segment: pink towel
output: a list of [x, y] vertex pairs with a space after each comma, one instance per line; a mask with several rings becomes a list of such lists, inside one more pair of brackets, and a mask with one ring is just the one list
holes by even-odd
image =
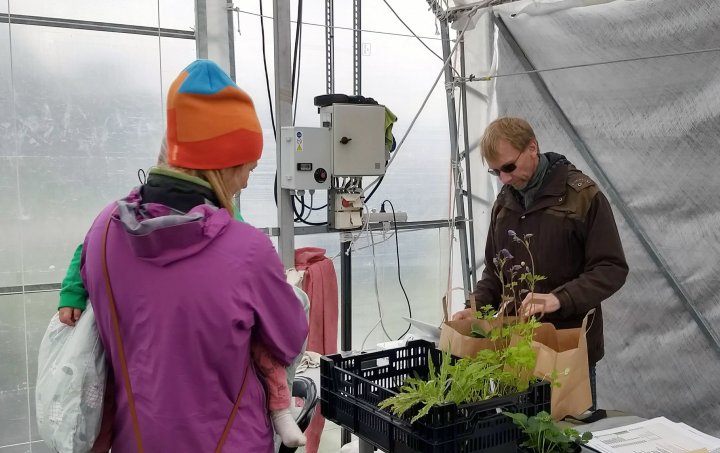
[[[302, 287], [310, 299], [309, 324], [309, 332], [307, 350], [317, 352], [324, 355], [337, 353], [338, 313], [338, 294], [337, 279], [332, 260], [325, 256], [326, 250], [321, 248], [308, 247], [295, 250], [295, 265], [297, 270], [305, 270]], [[320, 413], [320, 409], [318, 405], [316, 412], [306, 432], [307, 442], [305, 449], [307, 453], [317, 453], [324, 424], [324, 419]]]

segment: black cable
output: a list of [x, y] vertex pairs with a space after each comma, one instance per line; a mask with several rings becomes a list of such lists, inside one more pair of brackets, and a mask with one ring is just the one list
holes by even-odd
[[294, 220], [297, 222], [298, 221], [303, 221], [303, 217], [305, 212], [305, 207], [303, 202], [303, 204], [299, 213], [298, 214], [297, 208], [295, 204], [295, 202], [298, 197], [297, 195], [294, 195], [292, 201], [293, 206], [296, 216]]
[[[401, 275], [399, 254], [398, 233], [396, 221], [396, 216], [394, 208], [392, 202], [388, 200], [383, 200], [381, 207], [381, 212], [384, 212], [384, 206], [386, 202], [390, 205], [393, 215], [393, 223], [395, 234], [396, 250], [397, 266], [397, 270], [398, 280], [402, 290], [405, 296], [407, 303], [409, 315], [408, 317], [412, 319], [412, 310], [410, 302], [408, 296], [401, 279]], [[409, 332], [411, 327], [410, 323], [405, 331], [398, 339], [399, 340]]]
[[320, 207], [314, 207], [312, 206], [313, 202], [313, 194], [311, 194], [311, 197], [310, 206], [304, 204], [304, 200], [298, 199], [299, 202], [303, 203], [303, 206], [306, 208], [312, 210], [310, 211], [315, 211], [327, 208], [328, 204], [327, 203], [324, 205]]
[[320, 226], [327, 225], [327, 222], [312, 222], [305, 220], [299, 215], [296, 204], [295, 203], [295, 197], [293, 197], [293, 201], [292, 203], [294, 212], [296, 217], [296, 221], [300, 221], [304, 224], [312, 226]]
[[[277, 137], [274, 115], [272, 104], [272, 98], [271, 94], [267, 61], [266, 54], [265, 36], [264, 25], [263, 9], [262, 5], [264, 0], [259, 0], [260, 11], [260, 15], [262, 47], [262, 52], [265, 75], [266, 81], [266, 85], [270, 111], [271, 122], [274, 134], [274, 137]], [[276, 197], [276, 205], [277, 203], [277, 195]]]
[[292, 95], [291, 99], [292, 99], [294, 103], [293, 110], [292, 121], [293, 127], [295, 124], [300, 80], [301, 47], [302, 33], [302, 24], [303, 0], [298, 0], [298, 7], [295, 40], [295, 44], [293, 60], [293, 66], [291, 75]]
[[[313, 196], [311, 193], [310, 198], [310, 204], [307, 215], [305, 217], [302, 221], [305, 222], [308, 220], [313, 211], [312, 207], [313, 203]], [[305, 195], [303, 194], [300, 201], [302, 205], [303, 209], [307, 208], [306, 207], [305, 202]]]
[[139, 168], [137, 174], [140, 184], [142, 185], [146, 184], [147, 179], [146, 172], [143, 170], [145, 169]]
[[277, 208], [277, 191], [278, 187], [277, 178], [277, 169], [275, 172], [275, 176], [273, 180], [274, 196], [275, 204]]
[[384, 178], [384, 175], [378, 178], [377, 182], [373, 188], [370, 193], [365, 199], [365, 203], [367, 203], [379, 187]]
[[[272, 103], [266, 54], [265, 38], [262, 5], [262, 0], [259, 0], [260, 8], [261, 33], [262, 39], [262, 46], [263, 62], [266, 81], [266, 85], [273, 131], [277, 147], [277, 136]], [[298, 16], [296, 32], [295, 54], [293, 60], [293, 66], [291, 76], [291, 85], [292, 93], [291, 98], [295, 103], [295, 112], [297, 104], [295, 97], [295, 77], [296, 65], [300, 65], [298, 56], [299, 50], [299, 42], [301, 38], [302, 1], [304, 0], [299, 0], [298, 7]], [[276, 169], [274, 181], [274, 200], [277, 207], [277, 171]], [[293, 113], [293, 125], [295, 125], [295, 113]], [[299, 71], [298, 73], [298, 86], [299, 84]]]

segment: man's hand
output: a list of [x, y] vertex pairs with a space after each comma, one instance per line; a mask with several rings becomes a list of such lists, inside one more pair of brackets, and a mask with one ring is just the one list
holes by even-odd
[[524, 299], [521, 306], [521, 312], [523, 316], [527, 317], [538, 314], [552, 313], [560, 309], [560, 303], [558, 298], [552, 293], [547, 294], [545, 293], [528, 293]]
[[63, 323], [69, 326], [75, 326], [76, 321], [79, 320], [82, 313], [82, 310], [70, 307], [63, 307], [59, 309], [59, 320]]
[[465, 309], [460, 311], [456, 313], [452, 316], [452, 321], [466, 319], [471, 319], [475, 318], [474, 312], [473, 312], [472, 308], [467, 308]]

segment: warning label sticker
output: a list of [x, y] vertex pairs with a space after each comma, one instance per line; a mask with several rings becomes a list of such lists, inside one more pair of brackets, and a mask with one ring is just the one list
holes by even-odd
[[296, 151], [298, 152], [302, 152], [303, 150], [303, 134], [301, 131], [297, 131], [299, 132], [296, 132]]

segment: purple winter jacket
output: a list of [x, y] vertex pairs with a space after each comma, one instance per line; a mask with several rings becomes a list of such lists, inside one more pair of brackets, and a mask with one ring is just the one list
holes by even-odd
[[253, 226], [234, 221], [226, 210], [200, 204], [184, 215], [160, 204], [143, 204], [136, 189], [128, 197], [105, 208], [96, 219], [86, 237], [83, 251], [81, 274], [94, 310], [102, 342], [111, 360], [116, 386], [117, 411], [114, 424], [113, 453], [136, 452], [136, 447], [102, 269], [102, 240], [108, 217], [112, 216], [107, 242], [108, 267], [145, 451], [153, 453], [170, 452], [213, 452], [220, 438], [242, 384], [246, 367], [250, 366], [248, 380], [238, 413], [223, 450], [227, 452], [273, 452], [273, 442], [265, 392], [250, 358], [250, 341], [261, 341], [277, 360], [287, 365], [299, 354], [309, 328], [302, 306], [285, 280], [283, 268], [270, 240]]

